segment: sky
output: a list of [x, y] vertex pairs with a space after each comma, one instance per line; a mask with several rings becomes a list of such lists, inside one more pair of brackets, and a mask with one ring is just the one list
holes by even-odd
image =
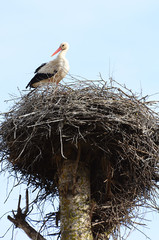
[[[78, 1], [68, 0], [52, 1], [54, 0], [13, 0], [5, 0], [0, 3], [0, 64], [1, 68], [0, 107], [0, 112], [6, 112], [13, 103], [6, 103], [5, 100], [11, 99], [11, 95], [15, 95], [24, 90], [26, 85], [34, 75], [34, 71], [40, 64], [52, 60], [51, 55], [59, 46], [61, 42], [68, 41], [70, 48], [66, 56], [69, 61], [71, 75], [78, 75], [85, 78], [97, 80], [100, 73], [106, 81], [110, 76], [120, 83], [124, 84], [135, 92], [142, 92], [143, 95], [153, 95], [153, 100], [159, 100], [159, 12], [159, 0], [108, 0], [82, 0]], [[0, 217], [6, 212], [16, 208], [17, 201], [19, 193], [24, 194], [24, 187], [17, 188], [12, 192], [8, 201], [4, 204], [7, 194], [13, 183], [7, 181], [7, 174], [0, 176], [1, 183], [0, 194]], [[151, 240], [158, 240], [159, 213], [150, 213], [145, 215], [149, 220], [147, 229], [140, 229], [149, 236]], [[4, 234], [10, 224], [5, 215], [0, 221], [0, 237]], [[135, 239], [146, 240], [145, 236], [137, 231], [135, 231], [127, 238], [130, 240]], [[17, 229], [13, 239], [18, 240], [28, 240], [27, 236]], [[6, 240], [11, 239], [12, 234], [11, 231], [2, 239]]]

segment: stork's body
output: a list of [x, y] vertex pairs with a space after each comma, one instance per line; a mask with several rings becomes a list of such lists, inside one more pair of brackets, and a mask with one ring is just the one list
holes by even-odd
[[65, 59], [65, 55], [69, 47], [68, 43], [64, 42], [66, 43], [62, 43], [58, 49], [52, 55], [52, 56], [59, 52], [60, 50], [60, 52], [56, 59], [47, 63], [44, 63], [39, 67], [35, 70], [35, 75], [31, 80], [26, 87], [31, 87], [35, 88], [41, 85], [53, 82], [57, 83], [57, 84], [65, 77], [69, 70], [69, 64], [66, 58]]

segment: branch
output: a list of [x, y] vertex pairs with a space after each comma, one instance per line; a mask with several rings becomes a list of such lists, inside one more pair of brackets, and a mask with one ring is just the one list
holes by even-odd
[[8, 215], [7, 217], [15, 226], [16, 227], [21, 228], [27, 235], [27, 236], [33, 240], [46, 240], [43, 236], [27, 223], [25, 219], [28, 213], [29, 207], [29, 201], [28, 194], [28, 190], [26, 190], [26, 206], [24, 211], [23, 213], [20, 207], [21, 199], [21, 195], [19, 195], [18, 205], [17, 209], [17, 213], [15, 215], [14, 211], [12, 211], [14, 218]]

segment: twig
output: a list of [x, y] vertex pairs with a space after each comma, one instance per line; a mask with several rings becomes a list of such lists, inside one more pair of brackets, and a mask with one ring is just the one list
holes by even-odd
[[[67, 159], [67, 157], [65, 157], [63, 151], [63, 147], [62, 134], [62, 128], [63, 127], [59, 126], [60, 139], [61, 153], [61, 154], [64, 159]], [[61, 122], [61, 124], [62, 124], [62, 123]]]

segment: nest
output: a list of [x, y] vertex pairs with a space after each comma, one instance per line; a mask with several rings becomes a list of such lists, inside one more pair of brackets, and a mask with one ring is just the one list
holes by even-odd
[[155, 183], [159, 180], [158, 171], [159, 150], [158, 143], [158, 117], [148, 106], [144, 98], [139, 100], [132, 92], [118, 85], [108, 84], [102, 80], [95, 83], [91, 81], [77, 81], [73, 84], [61, 85], [57, 88], [55, 87], [39, 88], [21, 96], [11, 110], [7, 113], [1, 127], [1, 150], [3, 153], [3, 158], [10, 162], [12, 171], [20, 172], [22, 177], [31, 184], [44, 189], [47, 195], [57, 195], [58, 170], [60, 162], [71, 156], [73, 159], [77, 154], [80, 143], [82, 153], [80, 161], [87, 161], [90, 166], [92, 210], [92, 229], [95, 237], [99, 234], [104, 234], [105, 229], [110, 230], [114, 229], [114, 235], [117, 228], [113, 226], [126, 225], [133, 225], [132, 214], [134, 207], [152, 200], [156, 190], [157, 184]]

